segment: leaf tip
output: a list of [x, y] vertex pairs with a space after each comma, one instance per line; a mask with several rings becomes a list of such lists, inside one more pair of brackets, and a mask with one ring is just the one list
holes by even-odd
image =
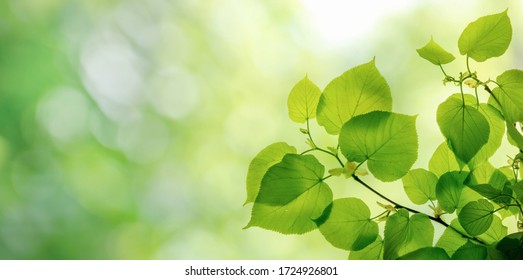
[[242, 228], [242, 230], [245, 230], [251, 228], [253, 226], [252, 221], [253, 220], [249, 221], [247, 225]]

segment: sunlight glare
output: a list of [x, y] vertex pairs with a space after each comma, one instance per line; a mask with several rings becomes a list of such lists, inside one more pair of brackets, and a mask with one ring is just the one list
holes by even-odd
[[303, 5], [312, 18], [311, 22], [316, 30], [328, 44], [341, 44], [347, 41], [353, 41], [361, 38], [366, 34], [373, 29], [373, 27], [385, 18], [400, 12], [412, 8], [417, 2], [412, 0], [397, 1], [377, 0], [357, 1], [329, 0], [320, 1], [312, 0], [302, 0]]

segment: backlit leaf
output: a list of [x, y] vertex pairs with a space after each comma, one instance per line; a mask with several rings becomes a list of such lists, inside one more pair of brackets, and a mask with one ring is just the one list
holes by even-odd
[[502, 224], [502, 220], [497, 216], [496, 215], [492, 215], [493, 219], [492, 223], [488, 230], [482, 234], [478, 236], [478, 238], [488, 244], [495, 244], [506, 236], [508, 232], [508, 228], [504, 225]]
[[322, 179], [324, 175], [324, 166], [320, 164], [314, 156], [308, 155], [287, 154], [283, 158], [281, 162], [270, 167], [262, 181], [259, 193], [254, 204], [250, 221], [246, 228], [256, 226], [286, 234], [301, 234], [315, 229], [317, 224], [312, 220], [320, 217], [324, 210], [332, 201], [332, 192], [326, 183]]
[[466, 238], [460, 233], [455, 229], [451, 226], [456, 223], [451, 223], [450, 227], [445, 228], [445, 229], [442, 235], [436, 244], [436, 248], [437, 247], [443, 248], [446, 251], [449, 256], [452, 256], [455, 252], [457, 250], [464, 244], [466, 243], [468, 239]]
[[515, 194], [515, 198], [521, 203], [523, 203], [523, 181], [519, 181], [519, 182], [509, 187], [514, 193]]
[[440, 144], [434, 153], [429, 162], [429, 170], [438, 176], [439, 176], [450, 171], [458, 171], [463, 170], [467, 171], [468, 167], [464, 163], [458, 159], [456, 157], [445, 142]]
[[398, 212], [392, 215], [387, 220], [384, 235], [384, 259], [395, 259], [401, 256], [421, 248], [433, 246], [432, 245], [434, 233], [434, 228], [428, 217], [423, 214], [415, 214], [409, 217], [409, 212], [404, 209], [399, 209]]
[[367, 113], [375, 110], [388, 111], [392, 110], [392, 99], [390, 89], [386, 81], [376, 67], [374, 59], [366, 64], [360, 65], [349, 70], [340, 76], [332, 80], [326, 87], [320, 98], [317, 111], [317, 120], [320, 125], [325, 127], [326, 131], [330, 134], [338, 134], [343, 124], [355, 116]]
[[446, 51], [432, 39], [423, 47], [417, 50], [418, 54], [423, 58], [436, 65], [440, 65], [445, 64], [452, 62], [455, 58], [452, 54]]
[[523, 131], [520, 132], [515, 126], [515, 124], [508, 121], [507, 120], [506, 124], [508, 139], [511, 144], [517, 147], [521, 150], [523, 150]]
[[507, 181], [507, 177], [501, 171], [496, 169], [489, 162], [485, 162], [475, 168], [472, 172], [466, 185], [470, 185], [489, 184], [494, 188], [501, 191], [504, 187]]
[[506, 9], [504, 12], [497, 14], [490, 15], [482, 17], [471, 23], [465, 28], [458, 40], [458, 45], [461, 55], [467, 55], [477, 61], [480, 62], [492, 57], [498, 57], [505, 53], [510, 43], [512, 36], [512, 28]]
[[289, 95], [287, 104], [289, 116], [291, 120], [298, 123], [302, 123], [306, 122], [306, 120], [314, 118], [316, 114], [317, 107], [321, 93], [321, 90], [311, 81], [306, 76], [293, 87]]
[[[470, 161], [469, 164], [470, 168], [474, 168], [482, 163], [487, 161], [491, 157], [492, 157], [500, 146], [505, 132], [505, 123], [501, 114], [493, 107], [487, 104], [482, 103], [478, 109], [481, 114], [485, 117], [488, 122], [490, 130], [489, 138], [487, 142], [476, 154]], [[477, 101], [473, 98], [473, 102]]]
[[432, 247], [424, 247], [400, 257], [399, 260], [449, 260], [450, 258], [444, 249], [440, 248]]
[[269, 168], [273, 165], [281, 161], [285, 154], [292, 153], [296, 153], [296, 148], [289, 145], [283, 142], [279, 142], [270, 145], [258, 153], [255, 157], [251, 162], [248, 169], [247, 178], [247, 198], [245, 204], [250, 202], [254, 202], [258, 193], [261, 183], [263, 177]]
[[320, 217], [319, 222], [319, 229], [323, 236], [335, 247], [346, 250], [356, 251], [364, 248], [376, 240], [378, 233], [378, 224], [370, 219], [370, 211], [366, 204], [361, 200], [357, 198], [343, 198], [334, 200], [324, 213], [325, 217]]
[[500, 86], [493, 89], [493, 92], [497, 99], [502, 105], [502, 110], [506, 120], [510, 122], [523, 121], [523, 70], [508, 70], [503, 73], [496, 78], [497, 84]]
[[437, 183], [436, 188], [436, 196], [440, 205], [442, 209], [449, 213], [453, 213], [460, 203], [461, 194], [464, 187], [464, 181], [466, 177], [467, 173], [461, 173], [456, 171], [452, 171], [444, 174], [440, 177]]
[[510, 203], [511, 198], [504, 195], [509, 195], [504, 193], [503, 194], [502, 190], [497, 189], [488, 184], [482, 184], [478, 185], [474, 185], [468, 186], [472, 189], [483, 196], [484, 197], [496, 203], [502, 203], [506, 204]]
[[404, 188], [406, 193], [410, 200], [416, 204], [420, 205], [425, 203], [429, 200], [436, 200], [436, 185], [438, 181], [438, 177], [431, 172], [423, 169], [413, 169], [408, 172], [402, 179]]
[[451, 149], [459, 159], [466, 163], [468, 163], [488, 141], [490, 131], [489, 124], [485, 117], [474, 107], [467, 105], [463, 105], [461, 95], [456, 94], [451, 96], [444, 102], [438, 106], [437, 115], [437, 122], [443, 134], [446, 138]]
[[340, 133], [339, 142], [342, 154], [350, 161], [359, 162], [367, 161], [367, 165], [371, 173], [380, 180], [385, 181], [394, 181], [404, 176], [408, 171], [416, 160], [417, 156], [418, 143], [415, 122], [416, 117], [388, 112], [375, 111], [359, 116], [353, 118], [344, 125]]
[[358, 251], [351, 251], [349, 255], [349, 260], [379, 260], [383, 259], [383, 241], [380, 235], [378, 235], [375, 241], [363, 249]]
[[487, 248], [484, 246], [472, 243], [471, 241], [468, 241], [463, 245], [453, 254], [451, 259], [454, 260], [483, 260], [487, 258]]
[[466, 232], [472, 236], [476, 236], [481, 234], [488, 230], [488, 228], [492, 225], [494, 209], [491, 203], [484, 199], [481, 200], [470, 202], [462, 208], [458, 216], [459, 221], [462, 226], [466, 231]]
[[521, 149], [523, 149], [523, 139], [522, 132], [518, 131], [518, 129], [514, 127], [514, 123], [523, 121], [523, 71], [519, 70], [508, 70], [496, 78], [497, 83], [499, 87], [494, 88], [493, 93], [501, 105], [503, 114], [506, 120], [507, 131], [509, 136], [509, 140]]

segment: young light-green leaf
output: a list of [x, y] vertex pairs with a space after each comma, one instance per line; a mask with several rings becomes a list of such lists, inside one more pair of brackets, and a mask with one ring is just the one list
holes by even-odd
[[466, 232], [472, 236], [476, 236], [486, 232], [491, 225], [493, 220], [493, 216], [494, 210], [492, 204], [485, 199], [481, 199], [481, 200], [469, 202], [468, 204], [463, 207], [458, 216], [459, 221], [462, 226], [466, 231]]
[[358, 251], [351, 251], [349, 255], [349, 260], [379, 260], [383, 259], [383, 241], [380, 235], [378, 235], [375, 241], [363, 249]]
[[444, 143], [440, 144], [434, 153], [429, 162], [429, 170], [438, 176], [440, 176], [447, 172], [454, 171], [458, 171], [462, 170], [467, 171], [468, 169], [466, 165], [456, 157], [454, 153], [450, 149], [445, 141]]
[[468, 163], [488, 141], [490, 131], [489, 124], [485, 117], [474, 107], [467, 105], [463, 105], [461, 95], [456, 94], [451, 96], [444, 102], [439, 105], [437, 111], [437, 122], [441, 131], [446, 138], [451, 149], [459, 159], [466, 163]]
[[493, 89], [493, 93], [501, 104], [503, 113], [507, 121], [511, 123], [518, 121], [523, 121], [523, 70], [508, 70], [503, 73], [496, 78], [496, 80], [499, 86]]
[[442, 209], [449, 213], [453, 213], [460, 203], [461, 194], [464, 187], [464, 181], [466, 177], [467, 173], [461, 173], [456, 171], [452, 171], [444, 174], [440, 177], [437, 183], [436, 188], [436, 196], [440, 205]]
[[511, 41], [512, 35], [512, 30], [511, 23], [506, 10], [504, 12], [497, 14], [490, 15], [482, 17], [471, 23], [465, 28], [458, 40], [458, 45], [461, 55], [467, 55], [478, 62], [482, 62], [489, 58], [501, 56], [507, 49]]
[[293, 121], [299, 123], [304, 123], [309, 119], [313, 119], [316, 115], [317, 107], [321, 94], [321, 90], [311, 81], [306, 76], [293, 87], [288, 97], [288, 103], [287, 101], [289, 117]]
[[332, 192], [327, 184], [323, 182], [324, 168], [313, 155], [306, 155], [288, 154], [283, 157], [281, 162], [270, 167], [262, 181], [259, 193], [254, 204], [250, 221], [246, 228], [256, 226], [286, 234], [301, 234], [312, 230], [316, 228], [316, 224], [313, 220], [321, 216], [324, 210], [332, 201]]
[[338, 134], [343, 124], [355, 116], [367, 113], [374, 110], [389, 111], [392, 109], [392, 99], [390, 89], [386, 81], [376, 67], [374, 59], [365, 64], [360, 65], [349, 70], [340, 76], [332, 80], [324, 90], [320, 98], [317, 111], [317, 120], [320, 125], [325, 127], [326, 131], [330, 134]]
[[442, 248], [446, 251], [449, 256], [452, 256], [462, 245], [466, 243], [468, 239], [466, 238], [453, 227], [457, 223], [457, 219], [455, 223], [451, 223], [451, 227], [446, 228], [436, 244], [436, 247]]
[[416, 204], [420, 205], [425, 203], [429, 200], [436, 200], [436, 185], [438, 181], [438, 177], [433, 173], [424, 169], [413, 169], [408, 172], [402, 179], [403, 185], [406, 193], [410, 200]]
[[427, 60], [435, 65], [441, 65], [446, 64], [451, 62], [456, 58], [452, 54], [446, 51], [431, 38], [429, 42], [425, 46], [421, 48], [416, 50], [421, 57]]
[[490, 245], [495, 244], [506, 236], [508, 232], [508, 228], [504, 225], [502, 224], [502, 220], [497, 216], [496, 215], [492, 215], [493, 219], [492, 223], [488, 230], [482, 234], [478, 236], [479, 239]]
[[285, 154], [296, 153], [296, 148], [291, 146], [286, 143], [282, 142], [278, 142], [270, 145], [265, 148], [257, 154], [250, 164], [248, 170], [246, 183], [247, 187], [247, 197], [246, 201], [244, 205], [251, 202], [254, 202], [258, 193], [263, 177], [269, 168], [275, 164], [281, 161]]
[[366, 114], [354, 117], [343, 126], [340, 132], [339, 139], [339, 143], [342, 153], [349, 161], [360, 162], [366, 161], [370, 172], [378, 179], [384, 181], [394, 181], [404, 176], [415, 162], [417, 158], [418, 140], [415, 121], [417, 117], [388, 112], [375, 111]]
[[366, 204], [361, 200], [357, 198], [344, 198], [335, 200], [332, 203], [326, 210], [324, 214], [318, 221], [320, 231], [327, 241], [335, 247], [346, 250], [355, 251], [363, 249], [376, 240], [379, 231], [377, 223], [370, 219], [370, 211]]
[[390, 216], [387, 220], [384, 233], [384, 259], [394, 259], [424, 247], [428, 247], [432, 246], [434, 232], [434, 228], [428, 217], [423, 214], [415, 214], [410, 217], [408, 211], [404, 209], [399, 209], [398, 212]]

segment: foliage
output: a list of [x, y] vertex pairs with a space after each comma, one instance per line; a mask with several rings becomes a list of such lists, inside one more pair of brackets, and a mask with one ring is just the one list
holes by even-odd
[[[255, 157], [249, 167], [247, 183], [247, 203], [254, 202], [251, 219], [247, 227], [256, 226], [286, 234], [300, 234], [318, 229], [328, 242], [338, 248], [350, 251], [349, 259], [522, 259], [523, 237], [520, 233], [509, 233], [501, 220], [516, 221], [518, 230], [522, 230], [523, 187], [519, 170], [523, 157], [523, 134], [521, 130], [523, 119], [523, 70], [508, 70], [493, 80], [484, 80], [470, 67], [470, 59], [480, 62], [503, 55], [509, 46], [512, 36], [512, 29], [507, 9], [501, 13], [481, 17], [467, 26], [459, 37], [458, 47], [465, 60], [465, 70], [455, 77], [446, 73], [443, 66], [454, 61], [456, 57], [431, 39], [428, 44], [416, 51], [420, 56], [440, 68], [444, 76], [443, 83], [459, 87], [459, 93], [450, 95], [437, 109], [437, 123], [446, 141], [437, 148], [429, 163], [429, 169], [411, 169], [417, 159], [418, 141], [415, 117], [392, 112], [392, 100], [389, 86], [375, 65], [375, 60], [352, 68], [330, 82], [322, 92], [307, 76], [291, 90], [288, 101], [289, 116], [294, 122], [307, 124], [299, 130], [305, 135], [310, 148], [298, 154], [295, 148], [283, 143], [271, 144]], [[334, 199], [327, 181], [330, 177], [343, 175], [379, 196], [384, 210], [373, 216], [365, 201], [354, 197]], [[364, 165], [376, 179], [387, 182], [401, 179], [408, 198], [416, 205], [428, 205], [434, 212], [429, 214], [405, 206], [385, 196], [359, 177], [367, 174]], [[505, 131], [509, 141], [515, 148], [509, 166], [494, 167], [487, 161], [500, 147]], [[338, 143], [330, 147], [319, 147], [313, 139], [309, 123], [315, 117], [328, 134], [338, 135]], [[312, 152], [324, 153], [334, 158], [340, 166], [330, 169], [327, 176], [323, 165]], [[435, 242], [434, 225], [446, 227], [443, 233]], [[473, 91], [474, 95], [465, 93], [466, 86]], [[486, 94], [480, 97], [480, 89]], [[380, 222], [383, 230], [380, 234]]]

